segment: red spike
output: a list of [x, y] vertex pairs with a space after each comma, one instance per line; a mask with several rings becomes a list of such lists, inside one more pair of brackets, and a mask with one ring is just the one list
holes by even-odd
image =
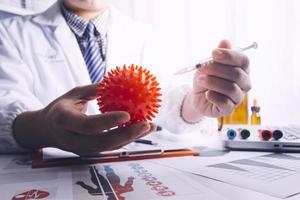
[[149, 116], [146, 116], [145, 118], [150, 121], [153, 119]]
[[148, 115], [154, 118], [155, 117], [153, 113], [154, 112], [148, 112]]

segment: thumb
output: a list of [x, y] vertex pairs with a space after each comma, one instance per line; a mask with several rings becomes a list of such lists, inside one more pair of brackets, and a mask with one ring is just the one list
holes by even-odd
[[218, 48], [224, 48], [231, 49], [232, 47], [232, 46], [229, 40], [221, 40], [218, 46]]
[[97, 92], [98, 84], [92, 84], [88, 85], [76, 87], [69, 91], [66, 95], [72, 98], [78, 99], [91, 100], [95, 99], [97, 96]]

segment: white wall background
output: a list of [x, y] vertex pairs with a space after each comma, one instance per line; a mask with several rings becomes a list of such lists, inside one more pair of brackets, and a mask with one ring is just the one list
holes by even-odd
[[111, 0], [121, 11], [137, 20], [151, 25], [165, 34], [171, 42], [172, 46], [169, 51], [175, 55], [169, 66], [166, 70], [171, 70], [178, 67], [192, 64], [203, 58], [206, 58], [217, 44], [219, 40], [225, 38], [231, 40], [234, 46], [244, 46], [255, 40], [259, 45], [259, 49], [247, 52], [250, 58], [251, 64], [251, 77], [253, 85], [253, 89], [250, 93], [250, 99], [257, 98], [261, 106], [262, 123], [267, 124], [285, 124], [296, 123], [300, 124], [300, 9], [300, 0]]

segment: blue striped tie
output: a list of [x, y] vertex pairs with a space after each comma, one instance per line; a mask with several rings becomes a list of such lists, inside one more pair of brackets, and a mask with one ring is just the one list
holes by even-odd
[[95, 39], [94, 32], [95, 34], [95, 25], [91, 22], [89, 22], [86, 28], [87, 46], [86, 46], [84, 58], [86, 63], [87, 67], [90, 77], [92, 83], [96, 83], [100, 81], [104, 75], [105, 73], [105, 60], [102, 58], [100, 49], [99, 44]]

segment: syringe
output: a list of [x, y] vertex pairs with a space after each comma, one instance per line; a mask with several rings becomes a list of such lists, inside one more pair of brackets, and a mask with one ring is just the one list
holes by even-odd
[[[212, 57], [210, 57], [201, 61], [197, 64], [195, 66], [187, 67], [181, 69], [174, 74], [175, 75], [179, 75], [195, 70], [213, 63], [214, 61]], [[237, 49], [237, 50], [242, 52], [252, 48], [255, 49], [259, 46], [256, 44], [258, 43], [254, 42], [252, 44], [243, 48], [241, 48]]]

